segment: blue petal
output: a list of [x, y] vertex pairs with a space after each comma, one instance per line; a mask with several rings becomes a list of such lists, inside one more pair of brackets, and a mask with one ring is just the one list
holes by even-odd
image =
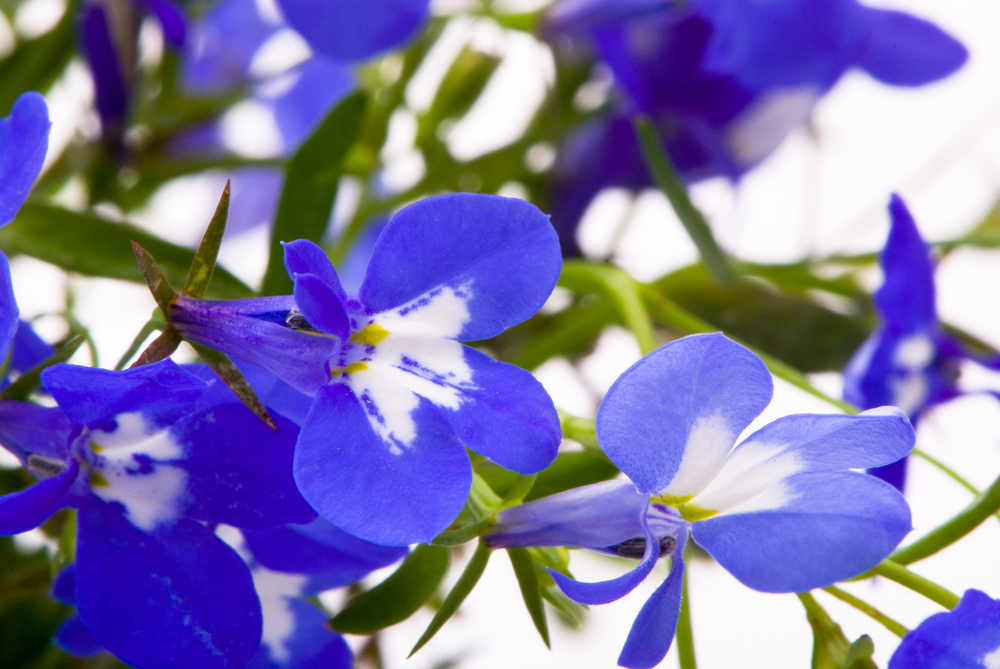
[[548, 30], [562, 32], [572, 32], [588, 30], [605, 24], [646, 17], [647, 15], [673, 9], [676, 5], [675, 0], [563, 0], [551, 8], [546, 14], [546, 26]]
[[284, 263], [289, 276], [294, 280], [296, 275], [316, 275], [339, 299], [346, 300], [347, 296], [341, 285], [338, 275], [325, 251], [316, 244], [308, 240], [297, 240], [288, 242], [281, 242], [284, 249]]
[[67, 460], [70, 456], [70, 442], [76, 430], [59, 408], [9, 401], [0, 401], [0, 444], [20, 459], [23, 465], [27, 466], [27, 460], [32, 453], [56, 460]]
[[548, 466], [556, 456], [561, 437], [559, 419], [551, 399], [538, 381], [528, 372], [512, 365], [496, 361], [482, 353], [456, 342], [436, 337], [390, 334], [376, 345], [370, 364], [382, 374], [434, 403], [451, 424], [460, 440], [470, 449], [487, 457], [507, 469], [523, 473], [534, 473]]
[[294, 283], [294, 294], [296, 305], [308, 323], [319, 331], [339, 337], [343, 341], [349, 337], [351, 323], [343, 303], [333, 290], [317, 276], [310, 274], [300, 274], [295, 276]]
[[392, 564], [407, 554], [407, 548], [379, 546], [351, 536], [320, 518], [307, 525], [290, 525], [273, 529], [243, 529], [243, 536], [255, 559], [269, 570], [287, 573], [307, 574], [311, 576], [303, 594], [316, 594], [321, 591], [354, 583], [376, 569]]
[[4, 254], [0, 251], [0, 354], [5, 359], [18, 326], [19, 311], [13, 290], [8, 260]]
[[0, 536], [7, 536], [24, 532], [38, 527], [54, 512], [65, 505], [64, 497], [76, 480], [79, 473], [79, 465], [75, 459], [71, 459], [63, 472], [55, 476], [43, 480], [24, 490], [0, 496]]
[[90, 633], [84, 625], [78, 614], [72, 614], [59, 627], [52, 640], [53, 644], [76, 657], [92, 657], [104, 652], [104, 648]]
[[84, 49], [89, 62], [94, 84], [96, 104], [101, 121], [102, 131], [105, 137], [116, 137], [124, 128], [124, 124], [129, 104], [129, 95], [122, 73], [122, 68], [119, 57], [111, 36], [107, 15], [101, 4], [91, 3], [83, 7], [82, 33]]
[[51, 126], [44, 98], [36, 92], [29, 92], [21, 95], [14, 104], [10, 116], [0, 120], [0, 226], [5, 225], [12, 220], [27, 196], [44, 161], [48, 146], [48, 135]]
[[[769, 403], [773, 389], [770, 373], [762, 362], [748, 350], [718, 334], [688, 336], [663, 346], [646, 356], [619, 377], [602, 402], [597, 415], [597, 434], [600, 443], [609, 456], [643, 493], [659, 492], [670, 484], [684, 487], [675, 494], [694, 496], [722, 463], [738, 436]], [[674, 481], [679, 471], [683, 476]]]
[[[232, 172], [230, 177], [231, 189], [231, 202], [226, 228], [226, 233], [233, 236], [271, 222], [273, 218], [282, 187], [283, 174], [277, 170], [268, 168], [249, 168]], [[195, 144], [199, 149], [203, 148], [206, 140], [198, 138]]]
[[645, 534], [641, 519], [649, 502], [648, 496], [638, 493], [629, 481], [607, 481], [576, 488], [502, 510], [496, 515], [496, 523], [485, 536], [487, 543], [498, 548], [525, 546], [562, 546], [582, 548], [606, 548]]
[[69, 607], [76, 608], [76, 567], [75, 563], [70, 563], [61, 569], [54, 579], [51, 594], [52, 598]]
[[13, 370], [24, 372], [43, 361], [55, 353], [55, 349], [40, 338], [34, 331], [29, 322], [21, 320], [18, 323], [12, 344], [10, 365]]
[[[1000, 600], [994, 600], [980, 590], [968, 589], [958, 604], [952, 611], [932, 615], [905, 636], [889, 661], [888, 669], [942, 669], [987, 668], [995, 666], [995, 658], [1000, 656]], [[993, 660], [992, 664], [986, 660], [988, 656]]]
[[875, 295], [875, 301], [884, 325], [908, 332], [931, 327], [936, 321], [935, 292], [933, 277], [933, 267], [928, 247], [921, 237], [912, 216], [901, 199], [893, 194], [889, 207], [892, 220], [892, 227], [881, 258], [881, 263], [885, 273], [885, 281]]
[[421, 200], [396, 214], [377, 241], [359, 297], [371, 313], [382, 313], [384, 321], [391, 310], [393, 326], [386, 326], [389, 331], [420, 333], [465, 340], [486, 339], [530, 317], [544, 304], [556, 282], [561, 269], [558, 240], [546, 216], [528, 202], [485, 195], [453, 194]]
[[265, 368], [298, 390], [311, 394], [330, 380], [326, 361], [340, 349], [340, 341], [336, 338], [294, 330], [285, 321], [295, 305], [293, 296], [257, 298], [227, 302], [204, 301], [180, 296], [171, 311], [171, 324], [189, 340], [209, 346], [241, 360]]
[[338, 102], [358, 84], [351, 69], [342, 63], [321, 57], [313, 57], [297, 68], [295, 83], [283, 94], [273, 101], [275, 120], [282, 137], [286, 150], [290, 152], [300, 145], [334, 106]]
[[366, 58], [380, 52], [394, 48], [409, 40], [427, 17], [429, 0], [367, 0], [362, 3], [351, 0], [278, 0], [289, 24], [302, 34], [312, 47], [319, 52], [334, 58], [353, 60]]
[[266, 23], [259, 14], [255, 0], [223, 0], [212, 5], [202, 19], [191, 27], [191, 34], [186, 41], [182, 77], [187, 88], [196, 93], [215, 94], [221, 89], [231, 88], [245, 83], [253, 57], [261, 45], [279, 29], [281, 24]]
[[278, 429], [276, 434], [241, 404], [232, 403], [199, 412], [176, 423], [170, 430], [170, 437], [183, 446], [184, 458], [174, 463], [187, 472], [187, 493], [190, 498], [184, 513], [189, 517], [214, 523], [223, 523], [239, 527], [271, 527], [287, 523], [303, 523], [311, 521], [317, 515], [298, 492], [291, 471], [295, 443], [299, 430], [292, 422], [279, 415], [272, 416]]
[[856, 64], [875, 78], [887, 84], [903, 86], [919, 86], [946, 77], [963, 65], [968, 58], [968, 52], [962, 44], [932, 23], [901, 12], [866, 8], [867, 20], [870, 26], [869, 39]]
[[798, 474], [746, 504], [745, 510], [703, 520], [693, 524], [694, 539], [743, 584], [762, 592], [802, 592], [849, 578], [869, 569], [888, 556], [911, 529], [910, 510], [902, 496], [891, 486], [868, 475], [851, 472]]
[[704, 69], [730, 75], [748, 87], [758, 89], [812, 85], [823, 91], [829, 88], [853, 62], [854, 55], [867, 27], [864, 9], [854, 0], [772, 0], [768, 2], [745, 2], [730, 0], [696, 0], [694, 10], [712, 21], [713, 31], [704, 59]]
[[209, 387], [206, 383], [178, 366], [168, 358], [157, 363], [121, 371], [104, 370], [65, 364], [59, 364], [45, 370], [41, 377], [43, 384], [72, 423], [91, 426], [113, 420], [118, 415], [128, 413], [141, 413], [148, 424], [158, 426], [171, 424], [192, 410], [194, 403]]
[[[429, 541], [448, 526], [462, 509], [471, 484], [471, 469], [467, 454], [447, 422], [430, 403], [401, 388], [388, 388], [393, 395], [391, 403], [379, 402], [367, 388], [359, 397], [344, 384], [338, 383], [320, 388], [298, 440], [294, 463], [295, 478], [303, 495], [326, 520], [356, 536], [376, 544], [398, 546]], [[371, 377], [369, 386], [383, 386], [391, 382]], [[372, 424], [380, 425], [380, 434]]]
[[688, 534], [684, 532], [678, 538], [676, 548], [671, 558], [671, 567], [667, 578], [650, 597], [643, 606], [632, 626], [618, 661], [619, 666], [635, 669], [651, 669], [661, 662], [671, 646], [680, 612], [685, 567], [683, 556]]
[[262, 627], [262, 613], [249, 570], [236, 553], [200, 523], [184, 519], [151, 535], [140, 531], [125, 519], [120, 506], [89, 498], [80, 504], [77, 556], [77, 596], [81, 620], [99, 643], [127, 663], [147, 669], [175, 669], [182, 666], [227, 669], [245, 664], [258, 649]]
[[644, 512], [639, 516], [642, 527], [645, 541], [644, 555], [636, 568], [620, 577], [606, 581], [593, 583], [579, 582], [551, 569], [547, 569], [559, 587], [568, 597], [580, 603], [590, 605], [606, 604], [621, 598], [636, 588], [649, 574], [659, 558], [660, 547], [658, 539], [647, 525]]
[[[351, 669], [353, 662], [353, 656], [345, 641], [326, 626], [327, 616], [314, 605], [296, 598], [279, 596], [265, 605], [265, 619], [269, 624], [271, 615], [284, 617], [279, 624], [266, 627], [260, 649], [247, 665], [247, 669]], [[278, 638], [268, 638], [273, 629], [275, 633], [286, 632], [285, 636]]]

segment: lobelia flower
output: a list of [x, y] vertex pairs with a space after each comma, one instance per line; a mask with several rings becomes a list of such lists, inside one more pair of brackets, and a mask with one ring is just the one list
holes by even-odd
[[[16, 101], [9, 116], [0, 120], [0, 228], [12, 221], [26, 198], [42, 166], [47, 152], [50, 123], [44, 98], [36, 92], [29, 92], [21, 95]], [[9, 263], [5, 255], [0, 251], [0, 364], [5, 359], [18, 330], [18, 310], [12, 286]]]
[[585, 548], [641, 560], [635, 571], [602, 583], [580, 583], [558, 573], [551, 574], [562, 591], [584, 605], [609, 603], [629, 593], [648, 575], [660, 556], [672, 555], [669, 576], [644, 605], [632, 627], [618, 661], [620, 665], [639, 669], [658, 665], [670, 647], [679, 612], [684, 565], [682, 554], [689, 535], [740, 582], [762, 592], [801, 592], [833, 583], [867, 570], [887, 556], [911, 529], [909, 507], [896, 489], [873, 477], [849, 470], [893, 462], [912, 448], [915, 436], [904, 414], [892, 406], [858, 415], [791, 415], [767, 424], [734, 447], [736, 439], [772, 399], [772, 380], [767, 368], [753, 353], [718, 334], [689, 336], [661, 347], [628, 369], [609, 390], [597, 413], [597, 437], [605, 452], [631, 480], [604, 482], [560, 493], [501, 511], [486, 539], [493, 547], [556, 545]]
[[[246, 665], [247, 669], [349, 669], [352, 665], [352, 654], [344, 639], [326, 626], [328, 615], [303, 598], [356, 582], [372, 571], [395, 562], [406, 554], [406, 549], [377, 546], [348, 535], [319, 518], [306, 525], [291, 524], [275, 528], [239, 530], [230, 526], [221, 525], [215, 532], [239, 553], [249, 567], [263, 613], [263, 634], [259, 649]], [[84, 657], [96, 654], [105, 650], [83, 626], [78, 614], [73, 614], [61, 625], [54, 638], [54, 643], [72, 654]], [[53, 586], [53, 597], [68, 606], [76, 607], [75, 565], [69, 565], [60, 573]]]
[[[880, 260], [885, 276], [883, 286], [875, 293], [874, 300], [881, 324], [857, 351], [844, 371], [844, 399], [862, 408], [894, 404], [905, 411], [914, 425], [932, 407], [965, 394], [957, 388], [960, 364], [965, 360], [971, 360], [990, 368], [1000, 368], [1000, 358], [980, 358], [969, 353], [958, 340], [943, 331], [936, 314], [932, 259], [928, 247], [921, 237], [912, 216], [901, 199], [893, 194], [889, 207], [892, 227]], [[906, 479], [906, 458], [871, 472], [902, 490]]]
[[994, 600], [980, 590], [968, 589], [958, 604], [952, 611], [931, 615], [915, 629], [907, 633], [889, 661], [888, 669], [994, 669], [1000, 665], [1000, 600]]
[[9, 535], [36, 528], [53, 512], [67, 506], [78, 509], [73, 598], [79, 608], [79, 625], [96, 643], [140, 669], [183, 666], [241, 668], [256, 652], [261, 642], [261, 608], [248, 567], [205, 523], [255, 529], [311, 521], [316, 515], [297, 491], [290, 470], [298, 426], [276, 413], [277, 434], [236, 402], [203, 406], [200, 401], [211, 386], [167, 360], [119, 373], [60, 364], [43, 371], [42, 382], [59, 406], [50, 408], [27, 403], [0, 402], [0, 440], [40, 481], [29, 488], [0, 497], [0, 534]]
[[557, 239], [546, 217], [528, 202], [485, 195], [455, 194], [419, 201], [396, 214], [378, 238], [359, 292], [347, 295], [322, 248], [303, 240], [285, 244], [285, 265], [294, 282], [294, 295], [229, 302], [210, 302], [179, 296], [167, 317], [182, 336], [263, 368], [312, 399], [296, 448], [294, 472], [301, 493], [326, 520], [354, 535], [381, 545], [401, 545], [430, 540], [455, 518], [463, 506], [472, 480], [466, 447], [513, 471], [535, 473], [553, 461], [560, 439], [559, 420], [549, 396], [529, 373], [457, 342], [489, 338], [535, 314], [550, 294], [561, 268]]
[[612, 72], [623, 93], [610, 111], [582, 125], [565, 140], [549, 183], [554, 223], [566, 253], [579, 254], [574, 236], [579, 220], [592, 198], [604, 187], [622, 187], [637, 190], [652, 185], [630, 123], [636, 113], [646, 113], [658, 127], [666, 148], [682, 177], [690, 183], [718, 175], [735, 180], [773, 152], [793, 128], [807, 120], [815, 104], [849, 68], [859, 68], [885, 84], [916, 87], [943, 78], [961, 66], [968, 56], [961, 44], [930, 23], [904, 13], [867, 7], [852, 0], [695, 0], [685, 3], [644, 0], [579, 0], [560, 3], [548, 14], [549, 33], [586, 36]]

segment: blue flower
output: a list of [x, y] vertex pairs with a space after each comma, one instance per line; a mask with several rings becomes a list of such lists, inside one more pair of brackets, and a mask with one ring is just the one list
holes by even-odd
[[695, 0], [691, 2], [579, 0], [558, 4], [549, 16], [549, 32], [586, 35], [625, 93], [610, 112], [583, 125], [568, 137], [552, 174], [553, 219], [566, 252], [579, 253], [574, 237], [579, 218], [592, 198], [604, 187], [642, 188], [651, 184], [631, 130], [631, 116], [644, 112], [658, 126], [666, 148], [684, 179], [689, 182], [722, 175], [735, 180], [772, 153], [792, 129], [806, 120], [815, 104], [849, 68], [858, 68], [889, 85], [916, 86], [943, 78], [961, 66], [968, 56], [962, 45], [932, 24], [900, 12], [865, 7], [854, 0], [770, 0], [762, 3], [739, 0]]
[[[889, 207], [892, 225], [881, 260], [886, 280], [875, 295], [875, 305], [880, 317], [880, 325], [854, 355], [844, 371], [844, 399], [862, 408], [893, 405], [905, 411], [914, 425], [932, 407], [965, 394], [957, 388], [960, 363], [968, 359], [996, 369], [1000, 362], [997, 358], [978, 358], [966, 351], [958, 340], [944, 332], [937, 318], [932, 260], [929, 249], [921, 237], [912, 216], [901, 199], [893, 194]], [[905, 482], [907, 460], [902, 460], [872, 472], [902, 490]]]
[[[6, 225], [12, 221], [26, 198], [42, 166], [47, 152], [50, 124], [45, 100], [39, 93], [29, 92], [20, 96], [15, 103], [10, 116], [0, 119], [0, 226]], [[5, 255], [0, 251], [0, 362], [6, 357], [18, 327], [18, 310], [12, 286], [9, 264]]]
[[994, 600], [981, 591], [970, 589], [965, 592], [960, 602], [952, 611], [936, 614], [928, 618], [905, 636], [889, 661], [888, 669], [994, 669], [1000, 665], [1000, 600]]
[[849, 470], [892, 462], [913, 448], [914, 434], [904, 414], [892, 407], [856, 415], [790, 415], [766, 425], [733, 448], [736, 439], [772, 399], [772, 380], [765, 365], [749, 351], [718, 334], [686, 337], [657, 349], [627, 370], [610, 389], [597, 413], [597, 436], [606, 453], [632, 481], [614, 481], [579, 488], [501, 511], [486, 541], [495, 546], [566, 545], [641, 559], [637, 569], [615, 580], [583, 584], [553, 572], [554, 580], [569, 597], [583, 604], [610, 603], [632, 590], [647, 576], [660, 556], [673, 555], [669, 576], [644, 605], [632, 627], [618, 663], [625, 667], [642, 668], [658, 665], [671, 645], [678, 615], [684, 566], [682, 552], [689, 535], [742, 583], [762, 592], [799, 592], [827, 585], [867, 570], [888, 555], [911, 529], [909, 508], [897, 490], [875, 478]]
[[525, 201], [481, 195], [457, 194], [423, 200], [397, 213], [379, 236], [358, 294], [347, 295], [325, 253], [317, 245], [302, 240], [285, 244], [285, 265], [294, 282], [294, 295], [232, 302], [211, 302], [179, 297], [168, 318], [182, 335], [269, 371], [312, 399], [296, 446], [295, 475], [302, 494], [325, 519], [356, 536], [387, 546], [430, 540], [458, 515], [470, 490], [471, 474], [466, 446], [506, 468], [523, 473], [539, 472], [554, 459], [560, 438], [558, 418], [549, 396], [529, 373], [456, 342], [488, 338], [533, 315], [549, 296], [561, 270], [558, 243], [546, 217]]
[[[352, 654], [344, 639], [326, 626], [328, 615], [302, 598], [356, 582], [372, 571], [395, 562], [406, 554], [406, 548], [389, 548], [373, 545], [348, 535], [319, 518], [307, 525], [291, 524], [275, 528], [239, 530], [230, 526], [220, 526], [216, 533], [239, 553], [249, 567], [261, 606], [263, 618], [263, 633], [259, 649], [245, 666], [249, 669], [308, 669], [312, 667], [324, 667], [328, 669], [349, 669], [352, 665]], [[89, 632], [77, 614], [73, 614], [62, 623], [53, 640], [55, 644], [74, 655], [86, 657], [105, 650]], [[76, 607], [76, 565], [72, 564], [62, 570], [53, 585], [53, 597], [68, 606]]]
[[[276, 414], [277, 435], [237, 403], [199, 405], [209, 385], [167, 360], [122, 372], [58, 365], [44, 371], [42, 381], [59, 406], [50, 408], [18, 402], [0, 402], [0, 440], [40, 481], [27, 489], [0, 497], [0, 534], [8, 535], [34, 529], [56, 510], [68, 506], [78, 509], [74, 592], [81, 626], [99, 644], [130, 664], [145, 669], [191, 666], [225, 668], [244, 665], [257, 651], [261, 637], [261, 609], [248, 567], [206, 524], [222, 523], [252, 529], [312, 521], [316, 515], [297, 491], [290, 471], [298, 426]], [[141, 610], [141, 624], [130, 617]]]

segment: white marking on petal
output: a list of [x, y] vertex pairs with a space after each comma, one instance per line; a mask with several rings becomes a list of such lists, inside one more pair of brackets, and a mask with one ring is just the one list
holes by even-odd
[[936, 350], [932, 339], [922, 332], [902, 339], [897, 346], [894, 355], [894, 361], [897, 365], [906, 369], [915, 371], [924, 369], [932, 362], [936, 354]]
[[981, 663], [985, 669], [1000, 669], [1000, 646], [998, 648], [983, 656]]
[[476, 389], [472, 370], [465, 361], [463, 345], [454, 341], [437, 337], [390, 335], [375, 348], [370, 363], [379, 373], [443, 408], [457, 411], [463, 400], [463, 390]]
[[412, 414], [420, 404], [418, 396], [394, 380], [388, 379], [376, 371], [367, 369], [351, 373], [346, 382], [362, 404], [373, 430], [389, 447], [390, 452], [395, 455], [402, 454], [402, 448], [410, 446], [418, 434]]
[[698, 494], [710, 483], [720, 470], [737, 437], [719, 412], [708, 416], [702, 416], [695, 420], [688, 437], [677, 473], [665, 489], [658, 493], [664, 497], [687, 498]]
[[467, 305], [472, 297], [472, 283], [468, 282], [456, 289], [446, 286], [440, 286], [401, 306], [374, 316], [372, 320], [390, 332], [434, 335], [439, 337], [454, 338], [458, 336], [471, 318]]
[[913, 415], [924, 403], [929, 393], [929, 384], [924, 374], [917, 372], [908, 374], [900, 378], [894, 378], [890, 382], [893, 394], [893, 404], [901, 409], [908, 415]]
[[820, 91], [811, 86], [790, 89], [779, 89], [763, 94], [731, 123], [725, 134], [726, 143], [741, 167], [749, 167], [771, 154], [782, 142], [791, 130], [806, 121], [820, 96]]
[[263, 618], [263, 631], [261, 643], [268, 647], [268, 654], [272, 661], [280, 665], [286, 664], [291, 657], [289, 644], [296, 632], [296, 621], [290, 598], [300, 596], [308, 579], [306, 575], [282, 573], [269, 570], [257, 564], [252, 569], [253, 582], [261, 603]]
[[700, 495], [691, 500], [691, 504], [700, 508], [723, 512], [732, 511], [739, 507], [741, 513], [747, 501], [752, 501], [753, 509], [777, 508], [794, 497], [788, 497], [794, 493], [780, 485], [783, 480], [806, 469], [795, 451], [786, 451], [787, 444], [756, 441], [741, 445], [732, 452], [716, 476]]
[[783, 481], [779, 482], [766, 488], [743, 503], [718, 513], [718, 516], [733, 514], [740, 514], [774, 510], [782, 508], [800, 496], [793, 488]]
[[181, 458], [184, 453], [183, 447], [173, 439], [168, 429], [150, 434], [141, 414], [129, 413], [116, 416], [117, 428], [111, 432], [95, 431], [90, 434], [89, 439], [100, 447], [95, 470], [108, 485], [92, 485], [92, 491], [105, 502], [119, 502], [125, 507], [127, 519], [136, 527], [149, 533], [160, 525], [174, 522], [182, 512], [182, 499], [186, 492], [187, 473], [183, 469], [164, 462]]

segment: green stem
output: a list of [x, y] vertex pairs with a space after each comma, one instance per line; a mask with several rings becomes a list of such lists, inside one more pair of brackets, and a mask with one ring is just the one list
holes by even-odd
[[874, 607], [860, 599], [834, 586], [830, 586], [822, 589], [826, 592], [864, 613], [887, 628], [889, 631], [901, 638], [910, 630], [896, 621], [890, 618]]
[[685, 573], [682, 586], [682, 593], [681, 606], [675, 636], [677, 644], [680, 669], [697, 669], [690, 609], [688, 581], [687, 573]]
[[902, 565], [890, 559], [886, 559], [874, 567], [870, 573], [881, 575], [922, 595], [948, 609], [954, 608], [958, 603], [960, 598], [949, 590], [907, 569]]
[[658, 344], [650, 317], [641, 297], [638, 283], [622, 270], [612, 265], [580, 262], [568, 262], [564, 264], [559, 284], [579, 294], [596, 293], [606, 298], [617, 307], [623, 319], [636, 338], [642, 354], [646, 355], [656, 348]]
[[910, 545], [896, 551], [890, 557], [896, 564], [907, 565], [930, 556], [951, 545], [967, 535], [1000, 509], [1000, 476], [995, 481], [964, 509], [950, 519]]
[[735, 273], [724, 251], [720, 248], [703, 216], [690, 200], [685, 187], [678, 177], [677, 173], [669, 157], [664, 150], [658, 132], [647, 117], [640, 115], [634, 119], [634, 130], [641, 147], [647, 168], [655, 183], [667, 197], [688, 234], [697, 247], [705, 265], [715, 281], [726, 284], [735, 278]]

